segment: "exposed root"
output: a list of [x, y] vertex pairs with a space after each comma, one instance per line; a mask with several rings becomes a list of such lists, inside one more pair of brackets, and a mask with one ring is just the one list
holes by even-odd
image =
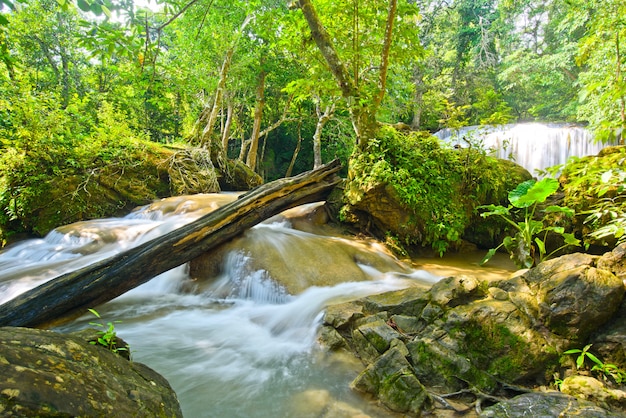
[[[483, 402], [495, 403], [504, 402], [505, 398], [500, 397], [484, 393], [476, 388], [467, 388], [455, 392], [444, 394], [437, 394], [429, 392], [429, 395], [436, 401], [442, 405], [444, 409], [449, 409], [454, 411], [457, 413], [465, 413], [474, 408], [477, 414], [482, 414]], [[462, 396], [463, 395], [471, 395], [475, 400], [470, 403], [463, 403], [467, 406], [463, 408], [454, 405], [446, 399]]]
[[203, 193], [212, 193], [220, 191], [216, 170], [211, 160], [208, 150], [201, 148], [193, 148], [179, 151], [173, 154], [167, 161], [169, 164], [168, 171], [171, 181], [172, 193], [177, 195]]

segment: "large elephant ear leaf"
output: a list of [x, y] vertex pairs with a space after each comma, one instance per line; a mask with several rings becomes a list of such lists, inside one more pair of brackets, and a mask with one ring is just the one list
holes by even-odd
[[[538, 182], [535, 182], [528, 187], [526, 185], [530, 181], [519, 184], [521, 185], [509, 194], [509, 200], [511, 200], [511, 194], [512, 193], [517, 191], [521, 193], [525, 188], [525, 193], [521, 195], [517, 194], [514, 195], [515, 202], [511, 201], [512, 205], [519, 208], [523, 208], [528, 207], [534, 204], [543, 202], [558, 189], [559, 185], [558, 181], [552, 178], [545, 178]], [[519, 191], [518, 188], [523, 185], [525, 185], [523, 189]]]
[[510, 191], [508, 197], [511, 204], [515, 207], [521, 208], [530, 206], [532, 204], [524, 204], [519, 202], [527, 193], [533, 186], [536, 182], [536, 180], [533, 179], [520, 183], [514, 190]]

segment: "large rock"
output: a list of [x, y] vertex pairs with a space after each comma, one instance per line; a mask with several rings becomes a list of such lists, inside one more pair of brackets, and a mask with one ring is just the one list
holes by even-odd
[[20, 201], [20, 210], [10, 223], [0, 223], [0, 248], [14, 233], [25, 233], [43, 236], [55, 227], [83, 220], [114, 216], [123, 216], [139, 205], [145, 205], [157, 199], [175, 195], [218, 192], [222, 190], [246, 191], [262, 184], [262, 178], [240, 162], [227, 160], [221, 164], [213, 164], [206, 150], [197, 148], [174, 149], [154, 143], [146, 143], [143, 148], [124, 150], [122, 161], [104, 163], [97, 158], [91, 167], [79, 170], [67, 169], [48, 174], [34, 186], [22, 184], [23, 194], [29, 199]]
[[[399, 132], [388, 125], [380, 128], [366, 151], [354, 155], [350, 160], [347, 180], [343, 189], [342, 205], [334, 205], [339, 218], [392, 244], [398, 250], [414, 250], [420, 247], [430, 247], [436, 252], [442, 253], [451, 247], [458, 250], [463, 244], [464, 233], [472, 223], [486, 223], [484, 219], [475, 214], [475, 208], [481, 205], [505, 203], [509, 191], [532, 176], [524, 168], [512, 162], [493, 158], [476, 149], [453, 149], [444, 145], [435, 137], [416, 132]], [[503, 223], [495, 227], [474, 228], [474, 236], [490, 236], [491, 240], [503, 230]]]
[[493, 406], [485, 409], [480, 415], [481, 418], [508, 418], [543, 417], [580, 417], [593, 418], [616, 417], [623, 415], [612, 413], [587, 401], [579, 400], [572, 396], [556, 392], [551, 392], [547, 393], [530, 393], [518, 396], [506, 401], [500, 402]]
[[[428, 290], [417, 288], [372, 296], [331, 308], [324, 319], [324, 325], [336, 332], [325, 331], [319, 334], [341, 340], [341, 344], [334, 343], [335, 347], [350, 348], [368, 367], [352, 384], [354, 389], [376, 395], [380, 402], [395, 411], [418, 414], [410, 399], [422, 399], [422, 385], [437, 393], [454, 393], [475, 394], [477, 402], [487, 394], [510, 397], [511, 385], [539, 386], [548, 384], [553, 378], [553, 373], [561, 368], [560, 354], [570, 348], [579, 348], [588, 342], [592, 332], [606, 326], [613, 317], [626, 310], [622, 304], [625, 283], [613, 273], [621, 264], [617, 252], [599, 261], [599, 257], [582, 254], [567, 255], [541, 264], [535, 268], [498, 282], [482, 282], [471, 276], [449, 277], [438, 282]], [[535, 400], [538, 409], [559, 410], [563, 398]], [[582, 404], [575, 407], [585, 412], [587, 407]], [[428, 404], [425, 396], [422, 407]], [[383, 389], [385, 382], [392, 385]]]
[[597, 257], [578, 253], [564, 256], [541, 263], [535, 268], [507, 283], [501, 283], [499, 287], [509, 290], [510, 299], [537, 324], [541, 324], [557, 335], [568, 340], [574, 345], [582, 343], [600, 326], [605, 324], [617, 312], [624, 295], [624, 283], [610, 271], [596, 268]]
[[10, 417], [45, 417], [76, 416], [103, 417], [119, 416], [130, 417], [182, 417], [177, 397], [166, 380], [157, 373], [143, 364], [130, 361], [100, 346], [89, 344], [84, 336], [59, 334], [51, 331], [20, 328], [2, 327], [0, 334], [0, 415]]

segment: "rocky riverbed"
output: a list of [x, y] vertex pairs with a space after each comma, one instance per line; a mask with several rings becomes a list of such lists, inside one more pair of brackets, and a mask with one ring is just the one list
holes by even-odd
[[[318, 339], [330, 350], [348, 351], [362, 360], [365, 368], [352, 383], [353, 389], [375, 399], [388, 410], [416, 416], [429, 412], [441, 417], [456, 413], [494, 417], [525, 416], [523, 411], [540, 410], [544, 416], [582, 415], [587, 416], [623, 416], [626, 411], [626, 397], [619, 373], [626, 368], [625, 348], [626, 344], [626, 306], [624, 299], [626, 272], [626, 244], [602, 256], [575, 253], [547, 261], [530, 270], [521, 271], [507, 279], [487, 282], [466, 274], [445, 278], [428, 290], [417, 288], [395, 291], [329, 307], [326, 311]], [[615, 365], [615, 370], [592, 370], [593, 361], [576, 366], [576, 355], [563, 354], [569, 349], [583, 349], [587, 344], [603, 365]]]

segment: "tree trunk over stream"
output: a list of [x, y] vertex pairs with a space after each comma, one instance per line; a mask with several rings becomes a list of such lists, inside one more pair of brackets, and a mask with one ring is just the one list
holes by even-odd
[[251, 227], [287, 209], [303, 204], [324, 200], [340, 180], [336, 173], [342, 168], [336, 160], [320, 168], [292, 177], [277, 180], [259, 187], [241, 196], [237, 200], [161, 237], [76, 271], [62, 275], [22, 294], [0, 306], [0, 326], [13, 326], [45, 328], [69, 321], [87, 312], [87, 308], [94, 308], [148, 281], [162, 273], [183, 264], [231, 239]]

